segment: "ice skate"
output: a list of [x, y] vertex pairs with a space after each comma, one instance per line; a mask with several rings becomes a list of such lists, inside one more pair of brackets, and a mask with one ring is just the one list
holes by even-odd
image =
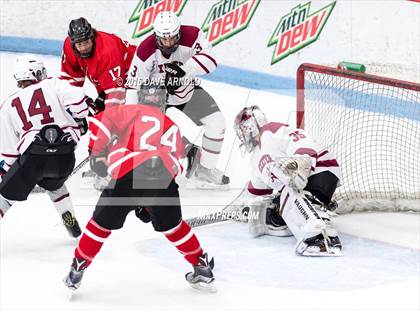
[[82, 233], [80, 227], [76, 218], [72, 215], [70, 211], [66, 211], [66, 212], [62, 214], [63, 223], [68, 232], [70, 236], [74, 238], [78, 238], [81, 234]]
[[185, 157], [188, 159], [187, 166], [185, 177], [188, 179], [193, 175], [199, 163], [201, 155], [201, 151], [200, 147], [194, 144], [190, 143], [186, 146], [186, 153]]
[[315, 236], [304, 240], [299, 243], [296, 249], [297, 253], [304, 256], [343, 256], [342, 252], [342, 248], [340, 240], [337, 236], [329, 237], [324, 234], [319, 234]]
[[215, 168], [211, 169], [206, 168], [200, 164], [198, 164], [194, 174], [194, 180], [197, 184], [197, 188], [207, 189], [211, 189], [228, 190], [230, 181], [229, 177], [223, 174], [223, 172]]
[[69, 274], [63, 279], [64, 284], [71, 290], [73, 291], [79, 288], [80, 287], [84, 271], [85, 270], [87, 261], [83, 259], [74, 258], [71, 266]]
[[207, 253], [203, 253], [199, 258], [199, 265], [193, 266], [194, 270], [193, 272], [190, 272], [185, 275], [186, 279], [192, 287], [196, 289], [213, 293], [217, 291], [213, 283], [215, 279], [212, 270], [214, 267], [214, 257], [209, 262]]
[[278, 213], [278, 209], [267, 208], [266, 215], [266, 228], [267, 226], [266, 234], [270, 235], [275, 236], [285, 237], [293, 235], [289, 229], [288, 228], [286, 223], [283, 219]]

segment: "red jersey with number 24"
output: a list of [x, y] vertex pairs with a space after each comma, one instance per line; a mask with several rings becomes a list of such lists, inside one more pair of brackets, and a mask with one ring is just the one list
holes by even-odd
[[156, 107], [139, 104], [137, 105], [113, 105], [94, 117], [89, 117], [89, 128], [91, 132], [89, 143], [89, 148], [94, 156], [100, 155], [105, 152], [107, 155], [108, 173], [115, 179], [119, 179], [152, 157], [157, 156], [161, 158], [165, 166], [173, 177], [182, 172], [182, 167], [179, 161], [183, 152], [184, 148], [178, 126], [167, 116]]

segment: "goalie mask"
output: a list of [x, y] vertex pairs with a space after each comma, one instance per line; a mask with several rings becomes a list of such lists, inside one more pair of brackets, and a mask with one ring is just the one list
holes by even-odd
[[19, 82], [26, 81], [31, 81], [38, 82], [43, 80], [47, 78], [47, 71], [44, 66], [43, 62], [31, 57], [16, 58], [16, 63], [14, 75], [15, 80], [18, 82], [18, 86], [21, 87]]
[[169, 11], [161, 12], [156, 16], [153, 25], [154, 31], [156, 38], [156, 42], [159, 48], [163, 54], [168, 55], [176, 51], [179, 45], [180, 35], [180, 21], [177, 15], [173, 12]]
[[234, 128], [237, 135], [241, 142], [240, 147], [243, 153], [248, 152], [248, 153], [252, 152], [255, 147], [259, 142], [260, 131], [261, 127], [265, 125], [267, 121], [265, 114], [260, 110], [258, 106], [254, 105], [254, 106], [243, 108], [237, 115], [235, 119]]
[[82, 58], [88, 58], [94, 55], [95, 47], [95, 43], [96, 31], [86, 19], [82, 17], [72, 20], [69, 25], [68, 35], [70, 39], [74, 53]]

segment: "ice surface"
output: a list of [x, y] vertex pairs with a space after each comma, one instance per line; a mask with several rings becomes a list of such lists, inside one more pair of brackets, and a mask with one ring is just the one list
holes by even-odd
[[[70, 302], [66, 299], [67, 291], [61, 281], [68, 271], [76, 243], [69, 238], [46, 194], [31, 195], [28, 201], [15, 204], [0, 223], [0, 309], [242, 309], [420, 309], [420, 214], [372, 213], [346, 215], [333, 219], [342, 235], [344, 258], [305, 258], [294, 255], [295, 239], [265, 236], [254, 240], [247, 233], [247, 224], [226, 222], [194, 229], [204, 249], [215, 256], [217, 294], [205, 294], [191, 289], [183, 277], [191, 268], [161, 234], [154, 232], [151, 226], [141, 223], [133, 214], [129, 215], [123, 229], [112, 233], [102, 250], [86, 273], [81, 287]], [[184, 217], [194, 216], [206, 210], [210, 212], [219, 210], [239, 193], [248, 176], [247, 161], [240, 156], [231, 126], [235, 113], [246, 104], [259, 104], [271, 120], [294, 123], [294, 98], [263, 91], [253, 91], [229, 85], [203, 81], [203, 86], [215, 97], [226, 117], [228, 129], [219, 167], [232, 177], [232, 190], [225, 192], [194, 190], [182, 181], [181, 191]], [[91, 216], [98, 194], [82, 181], [78, 173], [67, 182], [79, 220], [83, 227]], [[2, 100], [15, 90], [12, 71], [15, 54], [0, 53], [0, 96]], [[194, 139], [200, 131], [176, 111], [170, 111], [174, 118], [181, 119], [190, 139]], [[38, 56], [43, 59], [51, 75], [59, 74], [59, 57]], [[78, 162], [86, 155], [86, 140], [78, 148]]]

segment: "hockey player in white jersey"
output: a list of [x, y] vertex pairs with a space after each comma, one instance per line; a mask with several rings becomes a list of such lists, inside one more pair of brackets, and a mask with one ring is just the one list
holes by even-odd
[[47, 78], [46, 70], [42, 62], [30, 57], [18, 58], [14, 77], [20, 90], [7, 98], [0, 108], [0, 154], [5, 158], [4, 171], [0, 185], [0, 218], [2, 218], [15, 201], [24, 201], [36, 185], [46, 189], [66, 228], [71, 236], [77, 238], [81, 233], [72, 204], [69, 193], [64, 183], [74, 168], [75, 158], [74, 150], [80, 138], [82, 126], [88, 126], [84, 120], [88, 113], [88, 108], [83, 90], [72, 86], [66, 81], [58, 79]]
[[173, 12], [167, 11], [158, 13], [154, 21], [154, 33], [145, 39], [138, 47], [130, 68], [127, 80], [126, 104], [138, 104], [138, 92], [144, 84], [151, 83], [163, 84], [167, 91], [167, 108], [171, 106], [183, 111], [196, 125], [205, 127], [203, 132], [201, 152], [190, 152], [190, 162], [187, 172], [187, 177], [193, 175], [199, 186], [206, 188], [217, 188], [224, 189], [228, 188], [229, 178], [216, 168], [224, 139], [225, 127], [225, 119], [213, 98], [201, 87], [197, 85], [195, 77], [210, 73], [216, 69], [217, 63], [211, 52], [211, 46], [204, 34], [198, 27], [181, 25], [178, 17]]
[[329, 217], [325, 210], [331, 209], [336, 203], [331, 199], [339, 183], [340, 173], [338, 162], [330, 152], [320, 149], [307, 132], [282, 123], [268, 122], [263, 112], [255, 105], [241, 110], [236, 117], [234, 128], [241, 142], [241, 148], [245, 153], [251, 153], [251, 179], [248, 184], [247, 192], [249, 203], [241, 206], [249, 212], [248, 222], [250, 233], [256, 237], [265, 234], [277, 236], [289, 236], [293, 234], [297, 240], [296, 253], [305, 256], [341, 256], [342, 247], [336, 231], [333, 227]]

